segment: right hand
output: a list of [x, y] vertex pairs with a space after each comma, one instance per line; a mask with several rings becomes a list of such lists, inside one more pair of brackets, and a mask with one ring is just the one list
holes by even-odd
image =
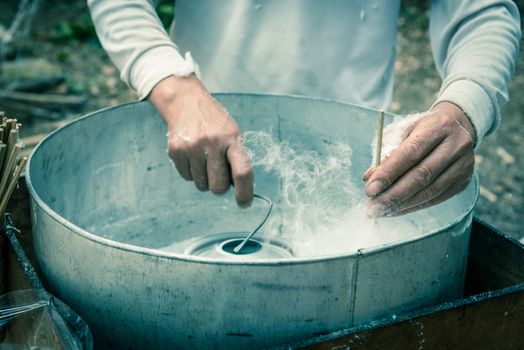
[[192, 75], [188, 77], [169, 77], [158, 83], [150, 94], [149, 99], [159, 112], [167, 124], [168, 134], [168, 154], [174, 162], [179, 174], [188, 181], [193, 181], [198, 189], [202, 191], [210, 190], [216, 194], [225, 193], [234, 182], [236, 201], [240, 207], [248, 207], [253, 199], [253, 173], [249, 163], [248, 155], [243, 146], [239, 128], [236, 123], [226, 110], [210, 95], [196, 76]]
[[449, 102], [441, 102], [412, 125], [405, 130], [402, 142], [380, 166], [371, 168], [363, 175], [366, 182], [366, 194], [372, 198], [369, 203], [370, 213], [375, 216], [394, 216], [401, 215], [435, 205], [444, 201], [465, 189], [473, 176], [474, 166], [474, 145], [476, 136], [474, 127], [464, 112], [457, 106]]

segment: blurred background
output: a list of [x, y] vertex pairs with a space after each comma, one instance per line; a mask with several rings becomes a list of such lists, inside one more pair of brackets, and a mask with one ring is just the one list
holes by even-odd
[[[10, 28], [17, 27], [13, 43], [2, 48], [3, 59], [0, 63], [0, 109], [23, 122], [22, 135], [27, 154], [46, 135], [53, 130], [86, 113], [102, 108], [136, 100], [136, 94], [125, 86], [119, 79], [119, 74], [99, 44], [85, 2], [78, 0], [1, 0], [0, 5], [0, 38], [4, 38]], [[520, 57], [510, 89], [510, 101], [502, 110], [502, 125], [498, 132], [485, 140], [476, 155], [476, 166], [481, 182], [480, 198], [474, 214], [499, 229], [524, 242], [524, 118], [524, 58]], [[427, 31], [429, 23], [428, 14], [430, 1], [403, 0], [399, 22], [398, 51], [394, 100], [391, 107], [392, 113], [403, 114], [426, 110], [433, 102], [440, 85], [440, 79], [434, 65]], [[161, 1], [156, 8], [165, 26], [169, 25], [175, 10], [173, 1]], [[35, 5], [20, 16], [16, 15], [20, 4]], [[524, 0], [517, 0], [521, 14], [524, 8]]]

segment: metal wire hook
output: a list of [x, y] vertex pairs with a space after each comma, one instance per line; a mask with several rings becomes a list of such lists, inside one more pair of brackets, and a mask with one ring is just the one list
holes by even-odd
[[234, 253], [238, 254], [245, 245], [258, 231], [265, 223], [270, 215], [272, 210], [273, 204], [272, 200], [264, 196], [256, 194], [253, 194], [254, 198], [257, 198], [267, 203], [269, 207], [268, 211], [265, 217], [262, 221], [245, 239], [233, 249]]

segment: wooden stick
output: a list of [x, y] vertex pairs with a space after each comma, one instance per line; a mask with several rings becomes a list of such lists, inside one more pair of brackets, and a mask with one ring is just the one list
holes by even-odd
[[16, 128], [17, 122], [17, 119], [8, 119], [6, 125], [7, 123], [8, 129], [9, 130], [17, 129]]
[[16, 160], [21, 149], [21, 145], [17, 144], [18, 145], [15, 145], [12, 152], [8, 157], [9, 157], [7, 162], [3, 168], [4, 168], [4, 173], [3, 171], [2, 177], [0, 181], [0, 195], [3, 199], [4, 195], [4, 192], [11, 176], [11, 172], [14, 167], [15, 163], [16, 165]]
[[25, 167], [27, 162], [27, 157], [24, 157], [19, 163], [17, 158], [22, 148], [22, 144], [17, 144], [21, 124], [18, 123], [17, 119], [7, 118], [4, 112], [0, 112], [0, 218], [3, 218], [3, 215], [7, 207], [8, 202], [17, 183], [17, 181]]
[[10, 119], [7, 119], [5, 122], [6, 126], [5, 128], [8, 135], [12, 124], [12, 119], [8, 118]]
[[[7, 158], [4, 163], [7, 167], [10, 164], [9, 161], [11, 157], [17, 141], [18, 135], [18, 130], [10, 130], [7, 140], [7, 145], [6, 156]], [[5, 175], [7, 170], [9, 170], [9, 168], [5, 167], [1, 168], [0, 176], [2, 180]]]
[[5, 124], [4, 131], [4, 136], [5, 138], [4, 143], [6, 143], [7, 144], [9, 139], [11, 128], [12, 130], [13, 123], [13, 119], [7, 119]]
[[10, 129], [8, 136], [7, 142], [8, 150], [13, 148], [17, 141], [19, 131], [16, 129]]
[[[375, 155], [375, 162], [374, 166], [377, 167], [381, 164], [381, 152], [383, 135], [384, 117], [384, 111], [380, 109], [379, 116], [379, 120], [377, 134], [376, 152]], [[378, 219], [376, 216], [374, 219], [374, 223], [378, 225]]]
[[19, 178], [27, 163], [28, 159], [27, 157], [24, 157], [19, 163], [17, 167], [15, 168], [14, 173], [12, 177], [6, 192], [4, 193], [3, 194], [0, 204], [0, 216], [3, 217], [3, 215], [7, 207], [8, 202], [16, 185]]
[[375, 163], [374, 166], [377, 167], [381, 164], [381, 156], [382, 140], [383, 136], [384, 116], [384, 111], [380, 109], [377, 139]]
[[1, 145], [0, 143], [0, 170], [1, 170], [6, 157], [5, 154], [6, 156], [7, 145], [2, 143]]

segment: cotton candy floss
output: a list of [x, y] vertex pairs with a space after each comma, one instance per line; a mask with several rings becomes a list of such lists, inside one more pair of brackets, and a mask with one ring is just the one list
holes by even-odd
[[[395, 218], [383, 218], [376, 223], [367, 213], [366, 204], [369, 199], [364, 193], [361, 183], [361, 174], [353, 174], [351, 160], [353, 151], [349, 145], [341, 141], [324, 144], [323, 149], [313, 151], [298, 150], [285, 141], [279, 143], [267, 132], [247, 132], [245, 136], [245, 143], [251, 157], [251, 163], [255, 170], [272, 173], [279, 181], [279, 198], [273, 198], [276, 210], [262, 229], [265, 235], [278, 237], [290, 242], [295, 256], [307, 257], [329, 255], [355, 252], [360, 249], [378, 246], [401, 240], [427, 231], [437, 227], [437, 222], [421, 213], [417, 213]], [[410, 116], [410, 118], [399, 126], [399, 122], [385, 130], [384, 136], [386, 149], [384, 154], [389, 154], [394, 147], [388, 146], [399, 142], [403, 131], [422, 116]]]
[[[422, 118], [434, 112], [424, 112], [422, 113], [416, 113], [403, 116], [395, 116], [393, 122], [386, 126], [383, 131], [383, 135], [381, 153], [381, 161], [389, 157], [392, 153], [401, 143], [405, 139], [407, 131], [411, 128]], [[373, 151], [372, 153], [373, 157], [372, 164], [376, 164], [376, 159], [377, 135], [375, 135], [373, 142]]]

